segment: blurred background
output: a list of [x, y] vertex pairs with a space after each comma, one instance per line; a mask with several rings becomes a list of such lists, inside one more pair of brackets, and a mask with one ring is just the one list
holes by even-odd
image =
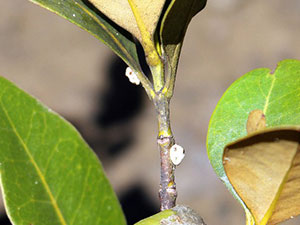
[[[0, 2], [0, 74], [41, 100], [45, 104], [63, 116], [76, 126], [86, 140], [99, 156], [105, 169], [106, 173], [119, 197], [129, 225], [159, 211], [158, 195], [159, 179], [159, 155], [156, 144], [156, 133], [157, 129], [154, 109], [141, 87], [130, 84], [125, 76], [126, 65], [112, 53], [110, 49], [86, 32], [56, 15], [27, 1], [21, 0], [6, 0]], [[210, 116], [222, 94], [234, 80], [251, 70], [260, 67], [275, 68], [278, 61], [288, 58], [300, 59], [300, 0], [249, 1], [235, 0], [208, 0], [206, 8], [192, 20], [187, 33], [179, 66], [175, 92], [171, 106], [171, 119], [176, 141], [186, 149], [186, 157], [176, 171], [176, 178], [179, 195], [178, 203], [191, 206], [203, 217], [208, 225], [237, 225], [244, 224], [244, 214], [242, 209], [229, 193], [214, 173], [206, 154], [205, 140]], [[9, 224], [1, 202], [2, 220], [0, 224]], [[284, 224], [300, 224], [300, 217]]]

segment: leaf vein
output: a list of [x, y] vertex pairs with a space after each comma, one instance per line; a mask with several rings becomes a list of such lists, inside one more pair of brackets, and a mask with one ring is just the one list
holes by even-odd
[[271, 94], [274, 87], [275, 79], [276, 81], [275, 75], [272, 75], [273, 80], [272, 81], [270, 88], [270, 89], [267, 96], [266, 95], [266, 100], [263, 112], [266, 116], [266, 114], [269, 104]]
[[74, 209], [74, 213], [75, 212], [71, 220], [70, 225], [74, 225], [73, 224], [78, 213], [77, 213], [80, 208], [82, 204], [83, 198], [84, 200], [85, 193], [86, 187], [87, 189], [88, 178], [90, 174], [91, 168], [93, 167], [89, 166], [88, 169], [87, 173], [86, 174], [84, 182], [84, 186], [80, 197], [79, 203], [75, 211]]
[[34, 159], [33, 155], [31, 154], [29, 149], [27, 145], [22, 138], [18, 132], [15, 126], [6, 109], [1, 100], [1, 106], [5, 115], [17, 138], [20, 142], [25, 152], [29, 158], [30, 162], [31, 162], [35, 169], [49, 197], [53, 207], [59, 219], [59, 220], [63, 225], [67, 225], [67, 224], [61, 212], [49, 186], [44, 176], [39, 167]]

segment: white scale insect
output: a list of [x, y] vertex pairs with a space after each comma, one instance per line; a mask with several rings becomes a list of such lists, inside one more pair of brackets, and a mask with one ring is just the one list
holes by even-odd
[[[171, 147], [170, 152], [170, 158], [172, 162], [175, 166], [178, 166], [182, 161], [185, 155], [185, 151], [182, 146], [175, 144]], [[137, 76], [136, 72], [135, 72], [129, 67], [127, 67], [126, 70], [125, 74], [129, 79], [130, 82], [134, 84], [139, 85], [140, 83], [140, 81]]]
[[126, 70], [125, 75], [128, 77], [130, 82], [134, 84], [139, 85], [140, 83], [140, 81], [138, 77], [137, 76], [136, 72], [135, 72], [129, 67], [127, 67]]
[[172, 162], [175, 166], [178, 166], [182, 161], [185, 156], [185, 151], [183, 147], [179, 145], [175, 144], [170, 148], [170, 158]]

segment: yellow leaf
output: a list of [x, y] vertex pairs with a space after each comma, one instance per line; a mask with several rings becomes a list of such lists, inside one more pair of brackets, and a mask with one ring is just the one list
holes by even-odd
[[[89, 0], [97, 9], [117, 24], [133, 34], [136, 38], [142, 42], [142, 36], [138, 22], [141, 22], [147, 33], [151, 35], [152, 39], [156, 28], [161, 12], [165, 2], [165, 0], [158, 0], [154, 1], [150, 0], [95, 0]], [[131, 4], [139, 15], [138, 18], [142, 21], [137, 21], [131, 6]]]
[[[300, 135], [300, 130], [296, 127], [281, 127], [270, 129], [264, 129], [251, 134], [227, 146], [224, 152], [223, 159], [225, 172], [234, 188], [254, 217], [257, 225], [273, 225], [298, 215], [300, 214], [300, 151], [299, 147]], [[255, 118], [264, 118], [260, 116]]]

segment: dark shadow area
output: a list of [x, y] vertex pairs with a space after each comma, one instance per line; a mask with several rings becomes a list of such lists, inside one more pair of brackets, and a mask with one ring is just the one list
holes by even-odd
[[136, 133], [137, 118], [139, 114], [141, 114], [147, 99], [145, 91], [140, 85], [138, 86], [131, 83], [125, 75], [125, 71], [127, 66], [121, 59], [116, 56], [113, 56], [108, 64], [107, 72], [99, 74], [101, 76], [105, 75], [108, 79], [105, 79], [105, 90], [99, 90], [96, 102], [95, 103], [95, 113], [92, 117], [91, 124], [85, 124], [71, 118], [67, 118], [79, 131], [91, 147], [99, 156], [103, 164], [109, 166], [110, 162], [123, 154], [128, 147], [133, 144]]
[[94, 141], [95, 149], [100, 149], [101, 152], [105, 151], [105, 155], [111, 158], [116, 157], [123, 152], [124, 149], [134, 142], [135, 118], [141, 113], [144, 106], [145, 94], [141, 86], [137, 86], [129, 82], [128, 78], [125, 75], [125, 71], [127, 66], [122, 60], [117, 57], [113, 57], [111, 62], [108, 68], [106, 85], [107, 89], [99, 95], [97, 106], [98, 111], [94, 118], [96, 127], [100, 130], [102, 138], [94, 139]]
[[270, 129], [268, 130], [266, 129], [264, 133], [260, 133], [252, 136], [248, 138], [246, 137], [237, 142], [231, 144], [226, 147], [225, 151], [238, 149], [260, 143], [268, 143], [279, 142], [280, 140], [284, 140], [294, 142], [299, 142], [300, 140], [300, 131], [298, 130], [294, 130], [287, 128], [280, 128], [277, 130]]
[[12, 225], [7, 216], [8, 215], [1, 215], [0, 220], [0, 224], [3, 225]]
[[115, 125], [119, 123], [128, 123], [132, 119], [139, 113], [140, 113], [143, 107], [143, 102], [144, 92], [142, 88], [131, 83], [125, 75], [125, 71], [127, 66], [122, 60], [117, 57], [113, 57], [112, 61], [108, 69], [107, 75], [108, 79], [107, 87], [109, 87], [102, 96], [99, 97], [99, 112], [96, 117], [96, 121], [99, 127], [103, 128], [107, 128], [111, 126]]
[[137, 222], [143, 219], [159, 212], [159, 205], [151, 199], [149, 197], [146, 192], [141, 185], [136, 184], [131, 187], [121, 195], [119, 197], [127, 222], [128, 225], [132, 225]]
[[149, 67], [146, 61], [146, 58], [144, 50], [142, 46], [138, 40], [136, 40], [136, 48], [139, 61], [141, 67], [143, 72], [148, 79], [153, 83], [152, 77], [151, 76], [151, 72]]
[[76, 128], [82, 136], [83, 138], [95, 152], [97, 154], [105, 168], [108, 168], [110, 165], [110, 163], [119, 157], [124, 153], [125, 154], [129, 146], [133, 144], [135, 140], [134, 135], [132, 131], [134, 128], [134, 124], [130, 124], [127, 126], [115, 127], [111, 129], [109, 128], [104, 129], [100, 127], [88, 127], [88, 125], [80, 122], [81, 121], [74, 120], [67, 118]]
[[116, 142], [112, 143], [111, 142], [107, 149], [108, 153], [111, 157], [115, 157], [119, 155], [118, 154], [122, 152], [122, 150], [131, 145], [133, 141], [133, 138], [131, 137], [124, 137], [124, 138]]
[[[127, 66], [121, 59], [116, 56], [112, 56], [108, 61], [106, 71], [100, 71], [98, 76], [105, 76], [104, 85], [99, 85], [104, 89], [99, 89], [95, 97], [93, 114], [90, 115], [90, 119], [84, 121], [79, 120], [66, 115], [64, 117], [73, 124], [85, 140], [94, 151], [96, 153], [105, 169], [108, 170], [117, 163], [122, 163], [122, 158], [132, 150], [131, 146], [133, 146], [136, 140], [135, 139], [138, 133], [138, 125], [141, 118], [141, 114], [146, 105], [146, 101], [148, 101], [147, 95], [141, 85], [137, 86], [131, 83], [125, 75], [125, 71]], [[125, 171], [120, 171], [121, 176]]]

